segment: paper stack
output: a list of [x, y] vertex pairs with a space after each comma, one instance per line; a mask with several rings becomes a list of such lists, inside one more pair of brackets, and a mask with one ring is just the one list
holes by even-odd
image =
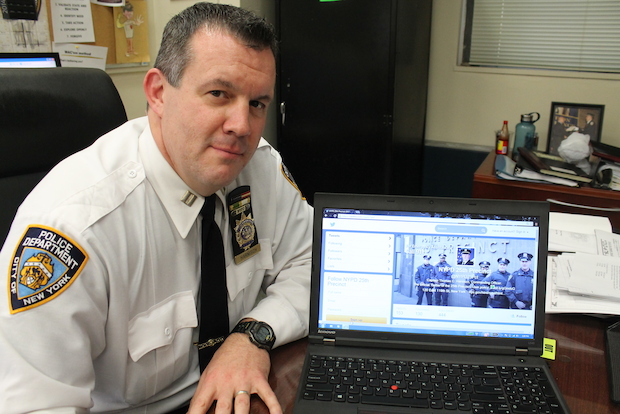
[[604, 217], [558, 213], [550, 213], [549, 250], [560, 254], [548, 256], [546, 309], [548, 313], [583, 313], [613, 315], [620, 314], [620, 235], [611, 233], [611, 223]]

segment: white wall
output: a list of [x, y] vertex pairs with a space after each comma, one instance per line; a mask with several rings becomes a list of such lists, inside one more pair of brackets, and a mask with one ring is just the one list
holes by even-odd
[[471, 68], [458, 68], [457, 63], [459, 36], [461, 21], [461, 1], [451, 0], [433, 0], [433, 11], [426, 140], [463, 144], [493, 146], [495, 140], [493, 131], [500, 128], [503, 120], [508, 120], [512, 130], [520, 120], [520, 114], [534, 112], [541, 113], [541, 119], [535, 124], [540, 137], [539, 149], [546, 149], [547, 137], [550, 118], [551, 102], [562, 102], [605, 105], [601, 142], [620, 147], [620, 75], [611, 75], [607, 80], [599, 76], [584, 79], [583, 74], [561, 75], [540, 71], [512, 70], [482, 70]]

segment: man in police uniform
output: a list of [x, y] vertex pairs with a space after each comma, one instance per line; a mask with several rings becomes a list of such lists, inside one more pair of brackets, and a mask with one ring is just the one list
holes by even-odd
[[598, 138], [597, 133], [598, 135], [597, 127], [594, 121], [593, 114], [591, 113], [587, 113], [586, 116], [586, 122], [583, 129], [581, 129], [581, 132], [585, 135], [589, 135], [590, 137], [590, 141], [597, 142]]
[[449, 294], [452, 284], [452, 267], [446, 260], [446, 254], [442, 253], [439, 256], [439, 262], [435, 266], [435, 271], [437, 279], [437, 284], [435, 290], [435, 298], [434, 303], [438, 306], [447, 306]]
[[510, 274], [507, 270], [507, 265], [511, 262], [506, 258], [500, 258], [497, 260], [498, 264], [498, 269], [485, 278], [484, 281], [488, 288], [489, 293], [488, 300], [488, 305], [493, 308], [509, 308], [509, 302], [505, 292], [505, 287]]
[[[8, 287], [0, 304], [1, 413], [177, 413], [203, 414], [217, 400], [217, 413], [248, 414], [251, 394], [257, 394], [274, 414], [282, 410], [267, 381], [270, 367], [269, 349], [308, 335], [308, 320], [312, 211], [285, 170], [279, 155], [261, 136], [269, 104], [273, 101], [275, 78], [275, 37], [273, 29], [257, 16], [232, 6], [197, 3], [175, 17], [166, 25], [155, 67], [145, 74], [144, 88], [148, 104], [147, 117], [129, 121], [55, 167], [21, 205], [0, 255], [0, 284]], [[231, 330], [238, 322], [258, 321], [251, 325], [243, 323], [225, 339], [201, 375], [196, 347], [201, 276], [201, 209], [207, 197], [216, 194], [215, 219], [223, 238], [229, 323]], [[243, 237], [253, 237], [251, 255], [234, 247], [244, 222]], [[245, 209], [238, 217], [227, 199], [232, 193]], [[260, 336], [257, 327], [274, 335]], [[266, 296], [255, 304], [262, 290]]]
[[484, 281], [489, 273], [490, 263], [487, 261], [482, 261], [479, 263], [480, 271], [475, 273], [473, 277], [469, 279], [469, 291], [471, 299], [471, 307], [480, 307], [487, 308], [488, 290], [488, 285]]
[[518, 254], [518, 257], [521, 263], [521, 268], [514, 272], [512, 274], [506, 284], [506, 293], [510, 302], [510, 307], [514, 309], [524, 309], [531, 310], [533, 295], [533, 285], [534, 273], [530, 268], [533, 255], [526, 252]]
[[431, 255], [423, 255], [424, 263], [417, 268], [415, 275], [415, 280], [417, 288], [417, 296], [418, 298], [417, 305], [421, 305], [423, 301], [423, 297], [426, 296], [427, 305], [432, 305], [433, 287], [436, 282], [436, 278], [435, 267], [430, 264]]
[[471, 259], [471, 249], [467, 248], [465, 248], [461, 250], [461, 258], [458, 262], [457, 264], [460, 265], [473, 265], [474, 263]]

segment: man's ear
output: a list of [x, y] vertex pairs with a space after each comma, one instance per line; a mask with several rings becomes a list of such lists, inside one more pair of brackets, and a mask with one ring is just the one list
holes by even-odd
[[146, 74], [143, 82], [143, 86], [149, 109], [150, 108], [161, 117], [163, 109], [163, 99], [164, 85], [167, 83], [165, 77], [161, 71], [156, 68], [152, 68]]

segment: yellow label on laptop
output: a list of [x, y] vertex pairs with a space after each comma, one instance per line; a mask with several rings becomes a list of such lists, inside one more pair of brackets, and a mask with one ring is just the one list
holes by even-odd
[[544, 338], [543, 345], [543, 352], [541, 356], [544, 358], [548, 359], [555, 360], [556, 352], [556, 340], [548, 338]]

